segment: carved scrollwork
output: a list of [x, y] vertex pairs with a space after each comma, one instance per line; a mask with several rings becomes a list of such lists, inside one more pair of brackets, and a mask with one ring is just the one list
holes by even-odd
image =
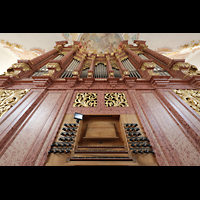
[[91, 60], [86, 60], [85, 64], [84, 65], [83, 70], [90, 68], [91, 62]]
[[0, 90], [0, 118], [4, 114], [20, 100], [29, 90], [30, 89], [26, 89], [24, 90]]
[[111, 60], [111, 64], [112, 68], [116, 69], [120, 69], [119, 68], [116, 61], [115, 60]]
[[58, 64], [60, 63], [48, 63], [46, 66], [47, 68], [56, 69], [56, 71], [60, 71], [61, 69], [60, 65]]
[[77, 95], [74, 102], [73, 107], [96, 107], [97, 105], [97, 94], [95, 93], [77, 93]]
[[185, 102], [199, 114], [200, 114], [200, 90], [173, 90], [180, 98], [184, 100], [184, 102]]
[[104, 94], [105, 98], [105, 106], [108, 107], [129, 107], [129, 105], [126, 98], [124, 93], [106, 93]]

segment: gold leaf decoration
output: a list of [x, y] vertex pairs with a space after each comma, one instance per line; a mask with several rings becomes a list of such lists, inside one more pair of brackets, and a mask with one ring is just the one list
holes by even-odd
[[29, 89], [19, 90], [2, 90], [1, 88], [0, 93], [0, 117], [1, 117], [12, 107], [26, 94], [28, 93]]
[[97, 105], [97, 94], [95, 93], [77, 93], [77, 95], [74, 102], [73, 107], [96, 107]]
[[108, 107], [129, 107], [129, 105], [126, 98], [124, 93], [106, 93], [104, 94], [105, 98], [105, 106]]
[[178, 96], [192, 108], [199, 114], [200, 114], [200, 90], [182, 90], [176, 89], [178, 90], [173, 90]]

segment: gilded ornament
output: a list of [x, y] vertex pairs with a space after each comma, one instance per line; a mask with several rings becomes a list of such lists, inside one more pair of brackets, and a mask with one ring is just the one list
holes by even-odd
[[175, 71], [179, 71], [181, 67], [188, 68], [192, 65], [191, 64], [183, 62], [179, 62], [175, 63], [171, 69]]
[[52, 70], [47, 70], [49, 71], [45, 74], [42, 75], [44, 76], [53, 76], [53, 75], [55, 71], [54, 69]]
[[31, 69], [27, 63], [15, 63], [13, 64], [12, 64], [11, 68], [14, 68], [12, 69], [17, 68], [22, 68], [23, 71], [30, 71]]
[[17, 78], [19, 78], [18, 74], [22, 71], [19, 69], [20, 70], [15, 70], [11, 67], [7, 69], [7, 72], [4, 72], [4, 75], [7, 76], [13, 76]]
[[56, 71], [60, 71], [61, 69], [60, 65], [58, 64], [60, 63], [49, 63], [45, 66], [47, 67], [45, 68], [54, 69], [55, 67]]
[[192, 108], [199, 114], [200, 114], [200, 90], [183, 90], [175, 89], [177, 90], [173, 90], [178, 96]]
[[81, 59], [79, 57], [75, 56], [72, 58], [80, 62], [81, 62]]
[[104, 94], [105, 100], [105, 106], [108, 107], [129, 107], [129, 105], [127, 101], [126, 97], [124, 93], [106, 93]]
[[1, 117], [12, 107], [26, 94], [28, 93], [29, 89], [24, 89], [26, 90], [0, 90], [0, 117]]
[[113, 71], [112, 73], [111, 71], [109, 74], [109, 77], [113, 77], [114, 75]]
[[97, 105], [97, 94], [95, 93], [77, 93], [77, 95], [74, 102], [73, 107], [96, 107]]
[[64, 56], [70, 52], [68, 51], [63, 51], [57, 54], [60, 55], [64, 55]]
[[111, 60], [111, 64], [112, 68], [119, 69], [119, 68], [116, 61], [115, 60]]
[[144, 62], [141, 68], [142, 71], [145, 71], [148, 66], [149, 68], [152, 67], [150, 68], [154, 67], [155, 69], [156, 65], [154, 62]]
[[123, 76], [128, 75], [129, 77], [130, 73], [129, 71], [124, 71], [123, 74]]
[[91, 62], [90, 60], [86, 60], [86, 61], [84, 65], [83, 70], [90, 68]]
[[107, 66], [106, 61], [97, 61], [96, 60], [95, 65], [97, 65], [101, 63], [105, 65], [106, 66]]
[[146, 71], [150, 74], [148, 75], [159, 75], [159, 73], [154, 73], [154, 71], [152, 70], [148, 70]]

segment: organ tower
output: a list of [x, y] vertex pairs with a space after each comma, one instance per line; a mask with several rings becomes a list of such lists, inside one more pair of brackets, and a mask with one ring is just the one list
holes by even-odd
[[[72, 45], [68, 45], [68, 41], [56, 41], [56, 45], [50, 51], [30, 60], [19, 60], [10, 67], [0, 78], [0, 117], [0, 165], [33, 166], [49, 166], [56, 165], [60, 166], [91, 165], [128, 165], [133, 166], [146, 165], [159, 166], [200, 165], [200, 91], [200, 73], [195, 66], [188, 63], [183, 59], [171, 59], [156, 52], [146, 45], [146, 41], [136, 39], [132, 45], [126, 41], [121, 41], [118, 48], [112, 52], [96, 53], [88, 53], [80, 41], [74, 41]], [[84, 117], [79, 121], [73, 118], [76, 112]]]

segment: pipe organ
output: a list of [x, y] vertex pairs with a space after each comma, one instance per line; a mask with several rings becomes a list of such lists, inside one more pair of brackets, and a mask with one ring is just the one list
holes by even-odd
[[[56, 41], [55, 48], [31, 60], [19, 60], [10, 67], [0, 78], [0, 165], [31, 166], [39, 166], [110, 165], [138, 166], [143, 165], [163, 166], [200, 165], [200, 90], [200, 73], [195, 66], [188, 63], [181, 59], [170, 59], [148, 48], [146, 41], [135, 40], [133, 45], [126, 40], [120, 42], [118, 48], [111, 53], [89, 53], [79, 41], [74, 41], [72, 46], [66, 41]], [[82, 120], [74, 119], [74, 112], [81, 116]]]
[[126, 59], [122, 61], [123, 64], [125, 68], [129, 70], [130, 74], [130, 78], [131, 77], [141, 78], [140, 74], [138, 72], [135, 68], [131, 63], [129, 60], [130, 59]]
[[105, 66], [103, 63], [100, 63], [95, 66], [94, 78], [107, 78], [108, 76], [106, 64]]
[[[47, 69], [47, 65], [45, 65], [42, 67], [31, 76], [43, 76], [43, 75], [48, 73], [49, 70]], [[61, 55], [56, 56], [53, 60], [59, 60], [65, 55], [59, 54]]]
[[[162, 76], [170, 76], [170, 78], [172, 78], [170, 74], [165, 70], [161, 67], [155, 63], [155, 67], [153, 71], [153, 72], [157, 73]], [[140, 54], [137, 55], [143, 59], [149, 59], [147, 57], [140, 53]]]
[[69, 77], [73, 77], [73, 71], [77, 68], [80, 63], [80, 62], [75, 59], [73, 59], [73, 60], [70, 64], [65, 70], [63, 74], [62, 73], [61, 78]]

